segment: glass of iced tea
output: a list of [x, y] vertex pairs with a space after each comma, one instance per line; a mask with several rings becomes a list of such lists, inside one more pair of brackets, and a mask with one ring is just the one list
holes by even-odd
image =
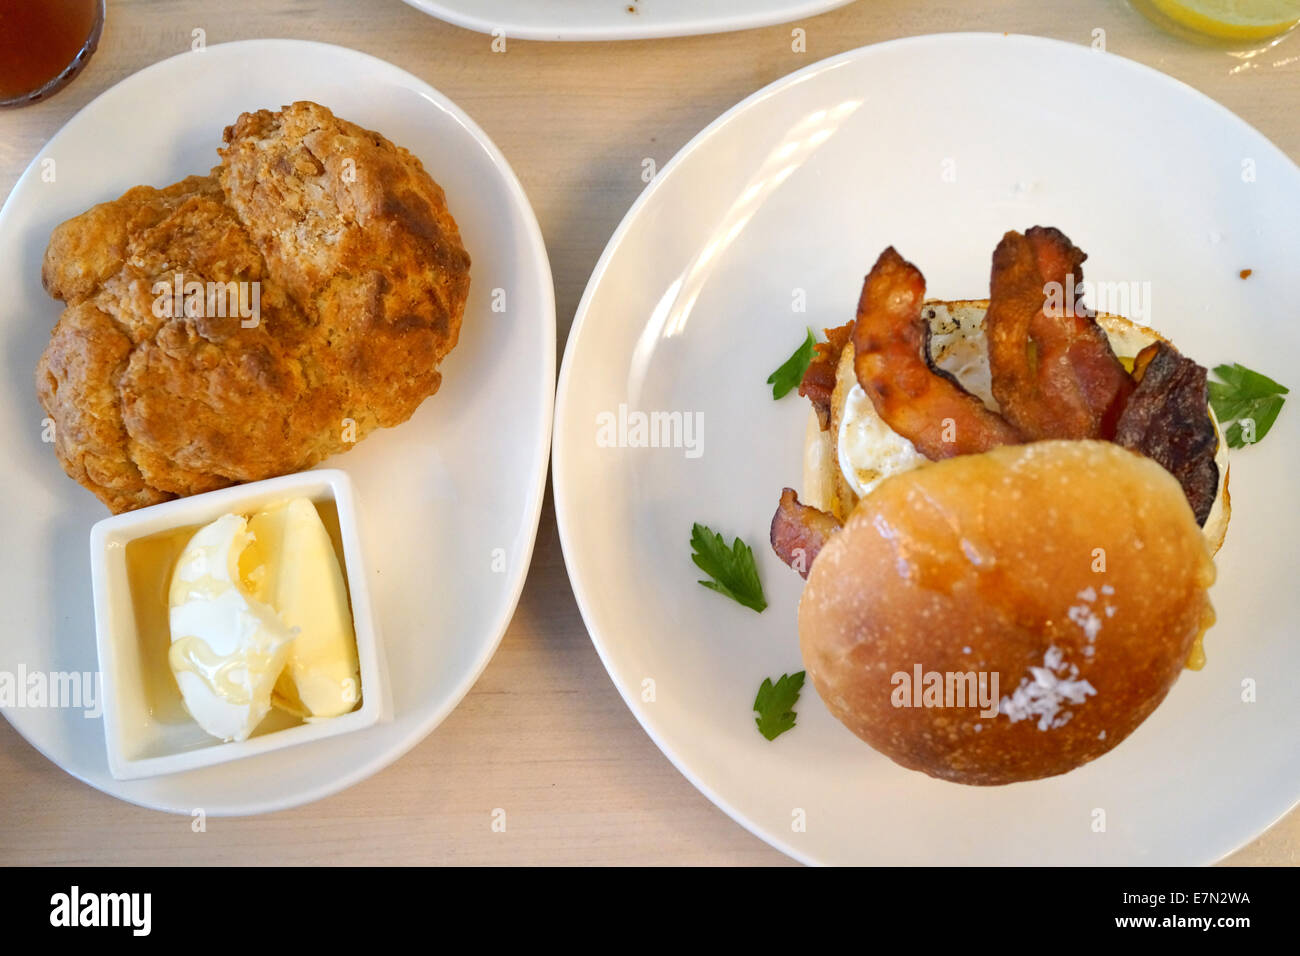
[[106, 0], [0, 0], [0, 107], [22, 106], [48, 97], [68, 83], [83, 67], [95, 50], [103, 29]]

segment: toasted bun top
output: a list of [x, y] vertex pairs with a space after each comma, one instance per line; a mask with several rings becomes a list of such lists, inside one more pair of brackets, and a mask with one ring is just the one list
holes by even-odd
[[[875, 748], [904, 766], [945, 779], [974, 784], [1002, 784], [1063, 773], [1104, 753], [1125, 738], [1159, 704], [1178, 675], [1194, 642], [1214, 619], [1207, 592], [1215, 573], [1209, 548], [1177, 481], [1155, 462], [1106, 441], [1046, 441], [949, 459], [888, 478], [857, 505], [844, 528], [824, 547], [812, 567], [798, 613], [804, 664], [821, 697], [840, 720]], [[984, 676], [990, 691], [996, 678], [995, 709], [964, 705], [951, 693], [948, 706], [917, 706], [929, 674]], [[954, 689], [964, 678], [939, 677]]]

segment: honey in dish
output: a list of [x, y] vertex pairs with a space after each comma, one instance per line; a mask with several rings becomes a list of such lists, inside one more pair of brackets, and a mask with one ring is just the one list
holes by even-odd
[[[171, 577], [177, 560], [192, 537], [204, 525], [196, 523], [132, 540], [126, 546], [126, 565], [132, 605], [134, 611], [146, 704], [152, 718], [162, 723], [189, 723], [193, 720], [186, 710], [169, 662], [171, 643], [168, 600]], [[345, 581], [347, 577], [337, 507], [333, 500], [312, 502], [327, 531]], [[243, 558], [250, 559], [255, 556], [255, 544], [247, 549]]]

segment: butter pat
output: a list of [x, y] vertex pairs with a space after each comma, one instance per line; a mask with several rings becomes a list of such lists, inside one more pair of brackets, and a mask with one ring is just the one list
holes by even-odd
[[226, 515], [197, 531], [181, 553], [171, 578], [168, 599], [171, 640], [169, 662], [187, 710], [207, 733], [227, 741], [245, 741], [270, 710], [272, 691], [286, 663], [294, 637], [273, 609], [258, 598], [256, 579], [242, 560], [250, 543], [246, 520], [239, 515]]
[[344, 578], [331, 539], [313, 503], [305, 498], [296, 498], [255, 514], [248, 522], [261, 560], [260, 592], [286, 627], [296, 635], [288, 653], [287, 663], [275, 686], [274, 704], [302, 717], [333, 717], [354, 710], [359, 700], [360, 677], [355, 637]]

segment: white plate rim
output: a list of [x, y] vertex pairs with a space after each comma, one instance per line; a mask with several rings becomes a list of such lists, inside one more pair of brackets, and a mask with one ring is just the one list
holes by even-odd
[[[412, 89], [454, 117], [484, 150], [499, 173], [522, 217], [529, 255], [536, 260], [540, 282], [536, 292], [542, 317], [543, 356], [544, 370], [540, 421], [534, 451], [538, 462], [525, 523], [528, 527], [527, 546], [513, 572], [507, 597], [492, 625], [493, 638], [484, 645], [480, 660], [445, 703], [415, 725], [404, 739], [335, 779], [283, 799], [243, 804], [207, 814], [219, 817], [234, 817], [276, 812], [309, 804], [347, 789], [395, 763], [436, 729], [467, 695], [492, 660], [512, 620], [528, 576], [543, 509], [554, 418], [556, 321], [553, 275], [539, 223], [520, 181], [498, 146], [474, 120], [452, 100], [430, 84], [389, 61], [349, 47], [317, 41], [286, 38], [261, 38], [210, 45], [201, 55], [209, 55], [213, 50], [255, 47], [309, 49], [326, 55], [356, 58], [402, 79]], [[191, 50], [151, 64], [110, 86], [70, 117], [40, 149], [16, 181], [0, 212], [0, 234], [4, 233], [13, 197], [36, 170], [43, 155], [57, 143], [69, 126], [119, 88], [137, 82], [179, 60], [197, 55]], [[74, 778], [115, 799], [147, 809], [182, 815], [191, 814], [191, 807], [147, 802], [104, 790], [95, 781], [71, 769], [37, 743], [14, 720], [7, 707], [0, 712], [23, 739], [49, 761]]]
[[[564, 450], [568, 402], [574, 376], [572, 356], [589, 317], [589, 306], [612, 261], [641, 212], [662, 185], [703, 144], [744, 111], [814, 75], [869, 55], [872, 51], [945, 41], [989, 40], [1076, 49], [1079, 44], [1037, 35], [980, 31], [955, 31], [896, 38], [855, 48], [818, 61], [783, 76], [748, 95], [716, 117], [678, 150], [634, 201], [609, 240], [592, 271], [571, 324], [559, 372], [552, 440], [552, 487], [559, 538], [569, 581], [589, 636], [612, 683], [640, 725], [659, 750], [687, 780], [734, 821], [760, 839], [803, 865], [823, 865], [823, 861], [749, 819], [712, 787], [707, 785], [663, 739], [628, 681], [621, 680], [614, 667], [604, 639], [594, 624], [587, 584], [576, 566], [569, 526], [581, 504], [570, 501]], [[1162, 71], [1108, 51], [1104, 55], [1130, 70], [1188, 94], [1248, 130], [1261, 144], [1300, 173], [1300, 167], [1254, 126], [1201, 91]], [[1207, 866], [1219, 862], [1255, 840], [1300, 805], [1300, 792], [1295, 793], [1287, 807], [1217, 857], [1200, 861]]]
[[676, 25], [672, 22], [632, 24], [626, 27], [598, 24], [566, 23], [558, 27], [494, 22], [447, 0], [403, 0], [409, 5], [433, 17], [463, 28], [489, 35], [499, 29], [509, 39], [557, 42], [581, 42], [653, 39], [720, 33], [770, 26], [819, 15], [849, 4], [856, 0], [799, 0], [784, 7], [749, 15], [716, 15], [697, 18]]

